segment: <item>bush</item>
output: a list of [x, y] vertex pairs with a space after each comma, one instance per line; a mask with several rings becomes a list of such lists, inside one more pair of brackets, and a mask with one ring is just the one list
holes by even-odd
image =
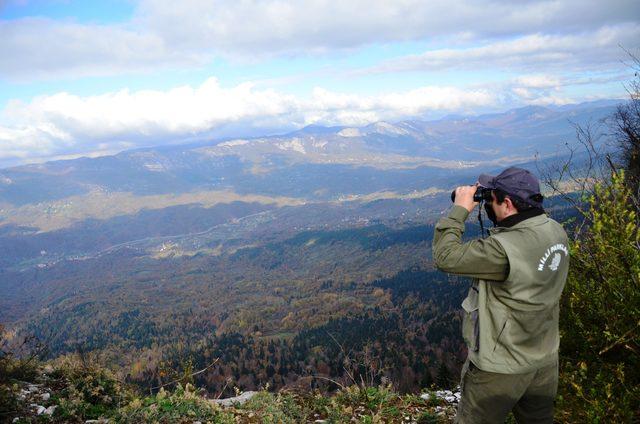
[[[14, 384], [15, 381], [33, 381], [37, 374], [37, 361], [34, 355], [28, 356], [24, 358], [16, 358], [11, 350], [6, 347], [5, 333], [4, 326], [0, 325], [0, 423], [6, 417], [19, 410], [20, 406], [17, 397], [18, 388]], [[29, 338], [24, 340], [23, 345], [27, 344], [33, 339]]]
[[107, 369], [90, 365], [81, 360], [72, 357], [60, 358], [48, 377], [47, 383], [55, 390], [52, 399], [58, 406], [54, 414], [54, 418], [69, 421], [74, 421], [110, 417], [115, 415], [119, 406], [126, 403], [134, 395], [131, 391], [118, 381], [112, 372]]
[[261, 391], [239, 408], [236, 412], [246, 417], [256, 418], [256, 422], [269, 423], [295, 423], [308, 421], [308, 414], [311, 413], [309, 409], [304, 407], [302, 399], [286, 393], [272, 393], [265, 391]]
[[126, 406], [120, 409], [115, 421], [125, 423], [153, 422], [158, 423], [191, 423], [198, 421], [216, 423], [234, 423], [233, 414], [222, 411], [220, 407], [199, 395], [190, 383], [183, 387], [179, 384], [173, 392], [167, 392], [162, 389], [155, 395], [143, 399], [135, 398]]
[[625, 183], [624, 171], [614, 171], [610, 181], [596, 185], [589, 199], [585, 218], [588, 222], [571, 246], [571, 267], [563, 298], [563, 310], [560, 323], [562, 335], [561, 351], [562, 357], [560, 418], [570, 422], [629, 422], [640, 419], [640, 346], [640, 234], [638, 227], [638, 213], [630, 189]]

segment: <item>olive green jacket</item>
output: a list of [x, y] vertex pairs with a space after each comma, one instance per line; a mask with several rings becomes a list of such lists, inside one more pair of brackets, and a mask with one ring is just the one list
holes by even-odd
[[445, 272], [471, 277], [475, 279], [464, 302], [463, 335], [469, 351], [469, 359], [481, 370], [499, 373], [526, 373], [557, 361], [559, 342], [558, 324], [560, 296], [568, 274], [568, 238], [562, 226], [546, 215], [539, 215], [524, 220], [508, 228], [498, 227], [492, 229], [490, 237], [465, 243], [461, 240], [468, 211], [460, 206], [454, 206], [449, 216], [440, 220], [436, 226], [433, 244], [433, 254], [435, 265]]

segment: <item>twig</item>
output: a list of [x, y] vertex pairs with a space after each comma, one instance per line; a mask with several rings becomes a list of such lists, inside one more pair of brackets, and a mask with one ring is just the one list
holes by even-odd
[[330, 378], [321, 376], [313, 375], [308, 375], [310, 376], [305, 376], [301, 378], [312, 378], [324, 380], [331, 382], [338, 386], [342, 389], [346, 389], [346, 386], [345, 386], [337, 381]]
[[[336, 339], [332, 334], [325, 330], [325, 331], [332, 339], [338, 346], [343, 354], [347, 360], [351, 361], [348, 354], [346, 354], [343, 347]], [[343, 369], [347, 374], [353, 383], [353, 384], [357, 384], [357, 382], [354, 377], [352, 373], [345, 367], [347, 366], [343, 366]]]
[[615, 347], [619, 344], [623, 342], [627, 337], [639, 328], [640, 328], [640, 322], [635, 326], [637, 327], [632, 328], [615, 341], [611, 344], [603, 349], [599, 352], [599, 355], [602, 355]]
[[230, 378], [227, 378], [225, 384], [220, 392], [216, 397], [216, 399], [220, 399], [220, 398], [228, 386], [228, 385], [231, 380]]
[[206, 371], [216, 364], [219, 360], [219, 358], [216, 358], [213, 362], [206, 367], [187, 376], [183, 376], [177, 379], [159, 386], [150, 388], [150, 392], [152, 395], [153, 390], [163, 388], [169, 385], [174, 384], [179, 382], [187, 377], [192, 377], [196, 375], [200, 374]]

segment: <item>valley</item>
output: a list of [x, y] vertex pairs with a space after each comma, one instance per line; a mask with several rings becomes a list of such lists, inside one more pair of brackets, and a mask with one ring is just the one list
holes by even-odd
[[[197, 383], [213, 392], [251, 390], [262, 386], [333, 390], [336, 386], [317, 376], [347, 383], [353, 372], [369, 372], [393, 382], [404, 393], [436, 382], [453, 384], [465, 353], [459, 333], [459, 306], [469, 282], [434, 271], [430, 250], [434, 223], [449, 209], [451, 188], [473, 182], [481, 172], [492, 173], [515, 162], [535, 172], [561, 158], [556, 147], [574, 131], [569, 119], [586, 120], [611, 112], [608, 103], [562, 109], [526, 108], [495, 115], [424, 122], [380, 123], [360, 128], [306, 128], [292, 134], [124, 152], [111, 156], [44, 163], [0, 170], [0, 319], [15, 342], [32, 334], [46, 346], [48, 359], [81, 353], [115, 370], [121, 379], [145, 388], [160, 384], [189, 368], [203, 368], [219, 357], [219, 363], [198, 377]], [[552, 198], [548, 210], [559, 219], [565, 219], [566, 206]], [[470, 220], [466, 237], [479, 236], [475, 214]]]

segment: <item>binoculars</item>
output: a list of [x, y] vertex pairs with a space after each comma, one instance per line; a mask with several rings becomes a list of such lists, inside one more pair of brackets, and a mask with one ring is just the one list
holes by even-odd
[[[478, 186], [473, 198], [474, 202], [480, 202], [484, 201], [489, 202], [492, 200], [491, 191], [493, 190], [479, 186]], [[455, 198], [456, 194], [454, 189], [451, 194], [451, 201], [455, 203]]]

